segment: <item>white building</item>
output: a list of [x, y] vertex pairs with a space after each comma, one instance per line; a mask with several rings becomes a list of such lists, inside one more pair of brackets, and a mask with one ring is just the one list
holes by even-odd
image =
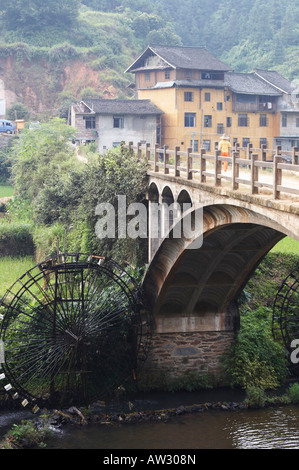
[[283, 151], [291, 151], [293, 147], [299, 147], [299, 87], [290, 82], [275, 71], [256, 70], [255, 73], [263, 80], [281, 92], [281, 96], [278, 100], [277, 107], [280, 117], [279, 134], [274, 137], [274, 149], [277, 145], [281, 146], [283, 155]]
[[71, 107], [71, 120], [70, 124], [77, 129], [76, 140], [79, 143], [87, 143], [93, 141], [97, 143], [98, 151], [101, 153], [110, 148], [118, 146], [123, 141], [127, 143], [132, 141], [135, 146], [139, 142], [147, 142], [153, 145], [160, 142], [160, 122], [163, 112], [148, 100], [120, 100], [98, 99], [86, 99]]

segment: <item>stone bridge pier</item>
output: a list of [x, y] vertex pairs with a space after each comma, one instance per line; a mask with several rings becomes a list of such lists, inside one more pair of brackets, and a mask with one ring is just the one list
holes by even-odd
[[[154, 328], [151, 349], [147, 364], [153, 370], [167, 370], [174, 374], [181, 374], [187, 370], [196, 370], [200, 375], [211, 374], [221, 383], [221, 366], [220, 357], [232, 342], [239, 327], [238, 299], [247, 282], [265, 255], [285, 236], [289, 236], [299, 241], [299, 198], [290, 198], [275, 200], [270, 196], [237, 192], [229, 188], [208, 186], [200, 182], [157, 173], [150, 172], [148, 192], [149, 210], [149, 227], [155, 235], [149, 242], [149, 265], [143, 281], [143, 286], [150, 304], [154, 320]], [[153, 204], [159, 203], [176, 204], [181, 212], [181, 220], [189, 216], [194, 228], [196, 217], [201, 215], [202, 233], [197, 235], [197, 244], [195, 239], [182, 233], [180, 237], [174, 236], [177, 223], [167, 214], [171, 227], [168, 234], [153, 230], [153, 224], [157, 224], [157, 218], [153, 218]], [[190, 209], [183, 213], [183, 203], [190, 203]], [[163, 207], [159, 214], [158, 222], [163, 223]]]

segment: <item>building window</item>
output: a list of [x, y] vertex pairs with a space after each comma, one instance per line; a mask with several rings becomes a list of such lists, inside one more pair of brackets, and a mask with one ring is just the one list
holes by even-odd
[[116, 148], [120, 146], [122, 144], [119, 142], [113, 142], [112, 146], [113, 144], [113, 148]]
[[282, 127], [287, 127], [287, 115], [288, 114], [284, 113], [282, 115]]
[[113, 119], [113, 127], [116, 128], [124, 128], [124, 117], [122, 116], [114, 116]]
[[210, 102], [210, 94], [211, 93], [207, 92], [205, 94], [205, 100], [206, 102]]
[[247, 148], [248, 144], [250, 143], [250, 139], [248, 138], [243, 138], [242, 141], [242, 146], [243, 148]]
[[238, 126], [241, 127], [247, 127], [248, 125], [248, 121], [247, 114], [239, 114], [238, 117]]
[[265, 114], [260, 114], [260, 120], [259, 118], [260, 126], [261, 127], [267, 127], [267, 115]]
[[150, 81], [150, 72], [145, 72], [144, 77], [145, 75], [145, 81], [148, 81], [146, 82]]
[[265, 138], [260, 138], [260, 147], [261, 149], [262, 145], [264, 145], [266, 149], [267, 147], [267, 139]]
[[196, 113], [185, 113], [185, 127], [195, 127]]
[[231, 127], [232, 125], [232, 118], [231, 117], [227, 117], [226, 123], [226, 127]]
[[223, 109], [223, 103], [221, 102], [217, 102], [217, 110], [219, 110], [219, 111]]
[[95, 129], [96, 127], [96, 120], [95, 116], [86, 116], [82, 119], [85, 119], [85, 128], [88, 129]]
[[192, 77], [192, 70], [187, 70], [185, 74], [186, 79], [191, 79]]
[[165, 71], [165, 79], [170, 79], [170, 72], [169, 71]]
[[224, 132], [224, 127], [222, 123], [218, 123], [217, 126], [217, 134], [223, 134]]
[[299, 127], [299, 118], [296, 118], [296, 127]]
[[212, 116], [210, 115], [205, 115], [204, 118], [204, 127], [212, 127]]
[[193, 100], [193, 92], [184, 92], [184, 101], [187, 102], [192, 102]]
[[191, 147], [193, 152], [198, 152], [198, 140], [191, 140], [190, 144], [190, 148]]
[[203, 147], [206, 151], [210, 151], [211, 145], [211, 144], [210, 140], [203, 140]]

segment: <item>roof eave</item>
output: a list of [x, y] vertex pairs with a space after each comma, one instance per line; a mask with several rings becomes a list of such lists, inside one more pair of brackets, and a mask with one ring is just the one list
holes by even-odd
[[167, 63], [170, 67], [175, 68], [176, 68], [175, 66], [171, 64], [156, 52], [153, 47], [149, 46], [148, 46], [138, 58], [126, 69], [124, 73], [134, 73], [134, 66], [146, 53], [146, 52], [150, 50], [152, 52], [162, 60]]

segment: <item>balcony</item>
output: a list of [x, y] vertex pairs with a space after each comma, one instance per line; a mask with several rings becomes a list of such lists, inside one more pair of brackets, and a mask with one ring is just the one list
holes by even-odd
[[239, 102], [235, 101], [234, 103], [233, 101], [232, 111], [235, 112], [253, 113], [260, 112], [269, 113], [273, 113], [277, 112], [277, 107], [276, 103], [269, 102], [259, 103], [247, 103]]

